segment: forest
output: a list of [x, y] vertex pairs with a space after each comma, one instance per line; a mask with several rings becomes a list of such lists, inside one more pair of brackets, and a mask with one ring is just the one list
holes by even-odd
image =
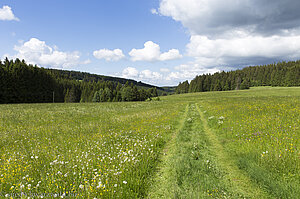
[[[140, 101], [151, 100], [154, 96], [171, 94], [174, 90], [174, 87], [157, 87], [137, 81], [114, 77], [103, 76], [81, 72], [42, 68], [28, 64], [23, 60], [9, 60], [6, 58], [2, 63], [0, 60], [0, 103], [24, 103], [75, 102], [109, 102], [132, 101]], [[226, 72], [224, 71], [211, 74], [205, 74], [197, 76], [190, 82], [186, 81], [180, 83], [175, 89], [176, 94], [184, 93], [214, 91], [240, 90], [255, 86], [279, 86], [283, 87], [300, 86], [300, 61], [291, 61], [289, 62], [280, 62], [276, 64], [272, 64], [260, 66], [254, 66], [246, 67], [240, 70], [230, 71]]]
[[227, 72], [223, 71], [212, 74], [205, 74], [197, 76], [189, 83], [188, 81], [184, 81], [177, 86], [176, 91], [177, 94], [184, 93], [200, 92], [213, 91], [221, 91], [236, 90], [249, 89], [249, 87], [260, 86], [288, 87], [295, 86], [300, 86], [300, 61], [291, 61], [289, 62], [281, 62], [267, 65], [257, 66], [252, 66], [246, 67], [240, 70], [231, 71]]
[[132, 101], [143, 101], [158, 96], [158, 89], [153, 86], [132, 80], [88, 74], [79, 72], [50, 69], [41, 68], [37, 66], [29, 65], [23, 60], [9, 60], [6, 58], [2, 63], [0, 60], [0, 103], [30, 103], [69, 102], [109, 102]]

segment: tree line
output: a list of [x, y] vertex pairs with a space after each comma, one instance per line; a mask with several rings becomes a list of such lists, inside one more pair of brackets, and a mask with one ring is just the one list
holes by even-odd
[[194, 92], [219, 91], [225, 91], [232, 90], [247, 89], [254, 86], [280, 86], [285, 87], [296, 86], [300, 86], [300, 61], [291, 61], [289, 62], [281, 62], [267, 65], [246, 67], [240, 70], [225, 72], [224, 71], [211, 74], [205, 74], [197, 76], [190, 82], [186, 81], [179, 84], [176, 89], [176, 94]]
[[[60, 70], [46, 69], [28, 64], [23, 60], [8, 60], [7, 57], [4, 61], [0, 61], [0, 103], [35, 103], [64, 102], [108, 102], [131, 101], [142, 101], [159, 96], [156, 87], [151, 87], [149, 85], [139, 82], [134, 86], [135, 81], [133, 80], [123, 81], [126, 79], [120, 78], [114, 78], [119, 81], [112, 81], [114, 77], [100, 78], [101, 76], [78, 72], [68, 72]], [[106, 79], [113, 78], [110, 80]], [[124, 82], [123, 84], [119, 82]]]

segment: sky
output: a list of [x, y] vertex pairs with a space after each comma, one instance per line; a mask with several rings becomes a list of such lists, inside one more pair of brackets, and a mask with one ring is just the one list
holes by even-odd
[[31, 64], [35, 64], [41, 67], [80, 71], [103, 75], [115, 76], [133, 79], [159, 86], [173, 86], [185, 80], [191, 80], [197, 75], [239, 69], [246, 66], [268, 64], [281, 61], [300, 60], [300, 0], [292, 0], [180, 0], [91, 0], [87, 1], [73, 0], [21, 0], [0, 0], [0, 59], [7, 57], [11, 59], [20, 58]]

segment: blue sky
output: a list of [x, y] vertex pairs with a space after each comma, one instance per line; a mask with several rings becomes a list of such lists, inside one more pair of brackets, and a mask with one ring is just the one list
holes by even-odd
[[199, 74], [216, 72], [222, 70], [230, 70], [249, 65], [271, 63], [275, 61], [300, 59], [300, 52], [299, 16], [298, 9], [300, 4], [294, 0], [289, 0], [284, 4], [277, 0], [271, 2], [266, 0], [251, 0], [241, 4], [233, 0], [229, 0], [225, 3], [220, 0], [113, 0], [106, 1], [102, 0], [81, 1], [77, 0], [46, 0], [42, 1], [34, 0], [1, 0], [0, 5], [0, 58], [8, 57], [25, 59], [29, 63], [36, 64], [43, 67], [56, 68], [89, 72], [99, 74], [124, 77], [138, 80], [157, 85], [177, 85], [179, 81], [190, 80]]

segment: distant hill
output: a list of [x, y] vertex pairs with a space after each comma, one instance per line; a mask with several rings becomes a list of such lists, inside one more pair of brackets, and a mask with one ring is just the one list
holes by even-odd
[[159, 90], [168, 92], [170, 90], [166, 89], [166, 91], [164, 88], [148, 84], [144, 83], [143, 82], [130, 79], [122, 78], [118, 77], [106, 76], [102, 75], [92, 74], [86, 72], [72, 71], [65, 70], [51, 69], [45, 69], [47, 70], [51, 73], [56, 76], [64, 79], [77, 80], [87, 81], [89, 82], [108, 81], [117, 82], [121, 84], [126, 84], [124, 83], [129, 82], [129, 84], [133, 83], [133, 85], [135, 85], [139, 87], [147, 88], [151, 88], [155, 87]]

